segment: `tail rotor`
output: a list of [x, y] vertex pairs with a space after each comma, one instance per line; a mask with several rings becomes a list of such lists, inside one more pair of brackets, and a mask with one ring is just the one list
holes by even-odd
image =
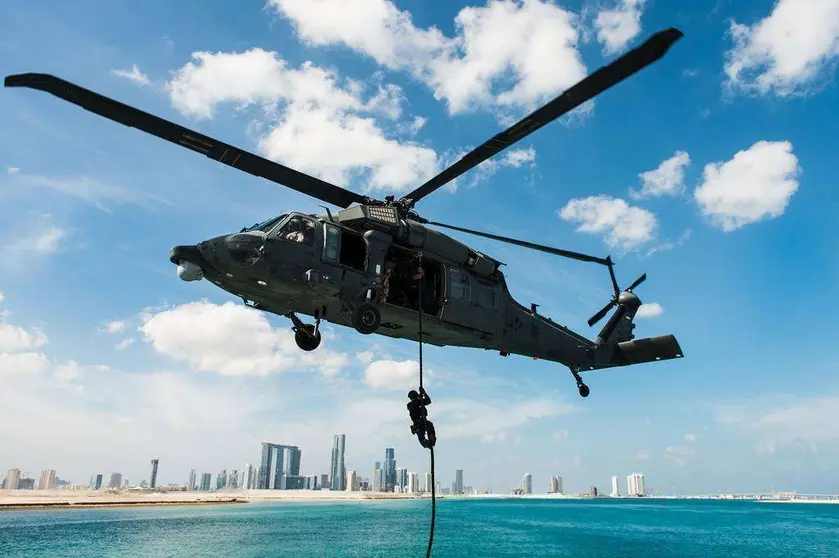
[[[605, 317], [609, 311], [620, 303], [620, 297], [622, 292], [617, 282], [615, 275], [612, 260], [608, 256], [606, 259], [612, 284], [613, 285], [614, 293], [610, 301], [599, 311], [590, 318], [587, 323], [590, 327]], [[633, 290], [646, 280], [646, 273], [644, 273], [631, 284], [624, 292], [633, 293]]]

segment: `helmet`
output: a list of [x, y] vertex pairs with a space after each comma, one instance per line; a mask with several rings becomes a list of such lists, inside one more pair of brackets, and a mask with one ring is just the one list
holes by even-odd
[[408, 394], [409, 399], [414, 400], [418, 398], [419, 396], [418, 392], [415, 390], [410, 390]]

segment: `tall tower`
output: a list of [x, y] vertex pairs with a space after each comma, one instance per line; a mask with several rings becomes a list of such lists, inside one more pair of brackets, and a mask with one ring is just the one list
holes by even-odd
[[386, 448], [386, 452], [383, 475], [384, 477], [384, 491], [389, 492], [393, 492], [394, 488], [397, 483], [396, 474], [396, 465], [394, 449], [392, 448]]
[[336, 434], [334, 438], [332, 453], [331, 471], [330, 478], [331, 483], [330, 488], [334, 491], [342, 491], [346, 489], [346, 483], [347, 477], [345, 465], [345, 434]]
[[526, 472], [522, 478], [522, 490], [524, 494], [532, 494], [532, 475]]
[[455, 478], [455, 494], [463, 494], [463, 470], [457, 468]]
[[618, 478], [617, 476], [612, 476], [612, 491], [611, 496], [614, 497], [620, 497]]
[[151, 459], [151, 471], [149, 483], [149, 487], [152, 489], [156, 488], [157, 484], [158, 467], [159, 463], [159, 459]]
[[188, 485], [187, 490], [192, 491], [196, 490], [196, 469], [192, 468], [189, 475], [188, 481]]

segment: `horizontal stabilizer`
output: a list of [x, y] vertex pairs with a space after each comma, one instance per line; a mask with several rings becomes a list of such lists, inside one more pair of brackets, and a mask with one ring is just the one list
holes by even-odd
[[612, 366], [623, 366], [677, 358], [682, 358], [683, 354], [680, 345], [673, 334], [655, 337], [638, 339], [618, 343], [613, 360]]

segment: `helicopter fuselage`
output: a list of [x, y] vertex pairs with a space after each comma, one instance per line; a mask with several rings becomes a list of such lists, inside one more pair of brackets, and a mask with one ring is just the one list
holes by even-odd
[[[422, 339], [427, 344], [497, 350], [503, 356], [513, 354], [559, 362], [579, 370], [616, 366], [614, 351], [607, 355], [596, 349], [607, 340], [590, 340], [518, 303], [511, 295], [497, 261], [440, 232], [377, 207], [353, 206], [335, 216], [291, 213], [238, 233], [217, 237], [196, 245], [174, 247], [169, 259], [179, 266], [179, 276], [186, 281], [205, 278], [254, 308], [283, 316], [301, 314], [360, 330], [353, 311], [361, 305], [374, 305], [379, 317], [373, 333], [415, 341], [419, 339], [419, 309], [422, 305]], [[623, 342], [632, 344], [631, 334]], [[423, 272], [419, 280], [420, 260]]]

